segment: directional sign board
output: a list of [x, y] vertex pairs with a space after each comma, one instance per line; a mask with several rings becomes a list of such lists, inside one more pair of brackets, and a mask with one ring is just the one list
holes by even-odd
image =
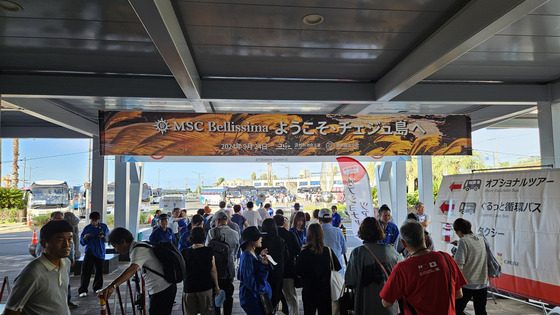
[[449, 242], [457, 238], [450, 225], [458, 218], [464, 218], [472, 223], [474, 233], [484, 234], [489, 241], [495, 255], [502, 266], [503, 275], [494, 281], [499, 289], [552, 304], [560, 305], [560, 169], [507, 172], [494, 172], [446, 176], [442, 180], [435, 207], [435, 211], [430, 228], [435, 245], [440, 250], [446, 250], [450, 248]]

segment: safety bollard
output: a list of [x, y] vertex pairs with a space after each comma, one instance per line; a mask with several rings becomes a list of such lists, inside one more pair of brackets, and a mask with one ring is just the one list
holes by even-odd
[[342, 226], [342, 229], [345, 240], [347, 240], [347, 231], [346, 227]]
[[102, 296], [102, 298], [100, 298], [100, 315], [106, 315], [106, 305], [105, 300]]

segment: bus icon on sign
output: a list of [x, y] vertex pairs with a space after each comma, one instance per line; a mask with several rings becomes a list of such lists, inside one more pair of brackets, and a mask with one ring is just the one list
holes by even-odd
[[348, 167], [342, 169], [342, 172], [344, 175], [348, 175], [355, 174], [359, 173], [359, 169], [357, 165], [356, 166], [352, 166]]
[[482, 183], [480, 179], [475, 179], [471, 180], [467, 180], [464, 184], [463, 187], [466, 191], [470, 191], [468, 190], [472, 189], [475, 191], [476, 191], [481, 188], [481, 185]]
[[474, 214], [476, 209], [476, 203], [472, 202], [462, 202], [459, 207], [459, 211], [463, 214], [463, 213], [467, 213]]

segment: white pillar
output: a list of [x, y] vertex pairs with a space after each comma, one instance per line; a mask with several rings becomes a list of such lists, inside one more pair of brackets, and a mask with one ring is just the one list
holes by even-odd
[[127, 164], [124, 160], [122, 156], [115, 156], [115, 183], [114, 218], [114, 227], [123, 227], [129, 229], [129, 216], [128, 212], [129, 206], [128, 190], [129, 184], [129, 172]]
[[418, 170], [418, 179], [419, 201], [424, 203], [425, 209], [425, 213], [433, 217], [434, 213], [433, 187], [432, 156], [418, 156], [417, 160]]
[[560, 103], [556, 102], [554, 103], [546, 102], [539, 102], [537, 107], [538, 109], [538, 123], [540, 143], [541, 163], [543, 165], [553, 164], [555, 168], [560, 167]]
[[129, 201], [128, 216], [129, 214], [128, 228], [132, 234], [136, 237], [138, 233], [139, 229], [139, 225], [141, 200], [142, 195], [143, 173], [143, 163], [129, 162], [125, 164], [127, 164], [129, 172]]
[[101, 221], [106, 223], [107, 195], [107, 182], [108, 174], [107, 161], [105, 157], [100, 155], [100, 143], [98, 137], [94, 136], [92, 142], [92, 168], [91, 172], [92, 176], [91, 181], [91, 211], [98, 211], [101, 215]]
[[392, 162], [382, 162], [375, 166], [376, 177], [377, 187], [377, 193], [378, 197], [379, 205], [386, 204], [393, 210], [391, 195], [391, 172]]
[[392, 163], [392, 207], [391, 206], [393, 216], [397, 225], [400, 226], [405, 219], [407, 214], [407, 196], [406, 187], [407, 189], [406, 180], [406, 161], [397, 161]]

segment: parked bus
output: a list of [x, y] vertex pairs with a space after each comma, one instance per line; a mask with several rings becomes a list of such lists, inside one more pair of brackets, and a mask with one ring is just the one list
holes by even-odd
[[225, 187], [214, 187], [212, 188], [205, 188], [201, 190], [201, 192], [200, 203], [208, 205], [218, 205], [220, 201], [225, 200], [227, 188]]
[[[39, 181], [35, 181], [31, 186], [27, 207], [27, 215], [30, 217], [49, 214], [55, 211], [59, 211], [66, 212], [71, 210], [70, 205], [71, 196], [69, 187], [65, 181], [57, 180], [43, 180]], [[78, 214], [76, 210], [75, 214]]]

